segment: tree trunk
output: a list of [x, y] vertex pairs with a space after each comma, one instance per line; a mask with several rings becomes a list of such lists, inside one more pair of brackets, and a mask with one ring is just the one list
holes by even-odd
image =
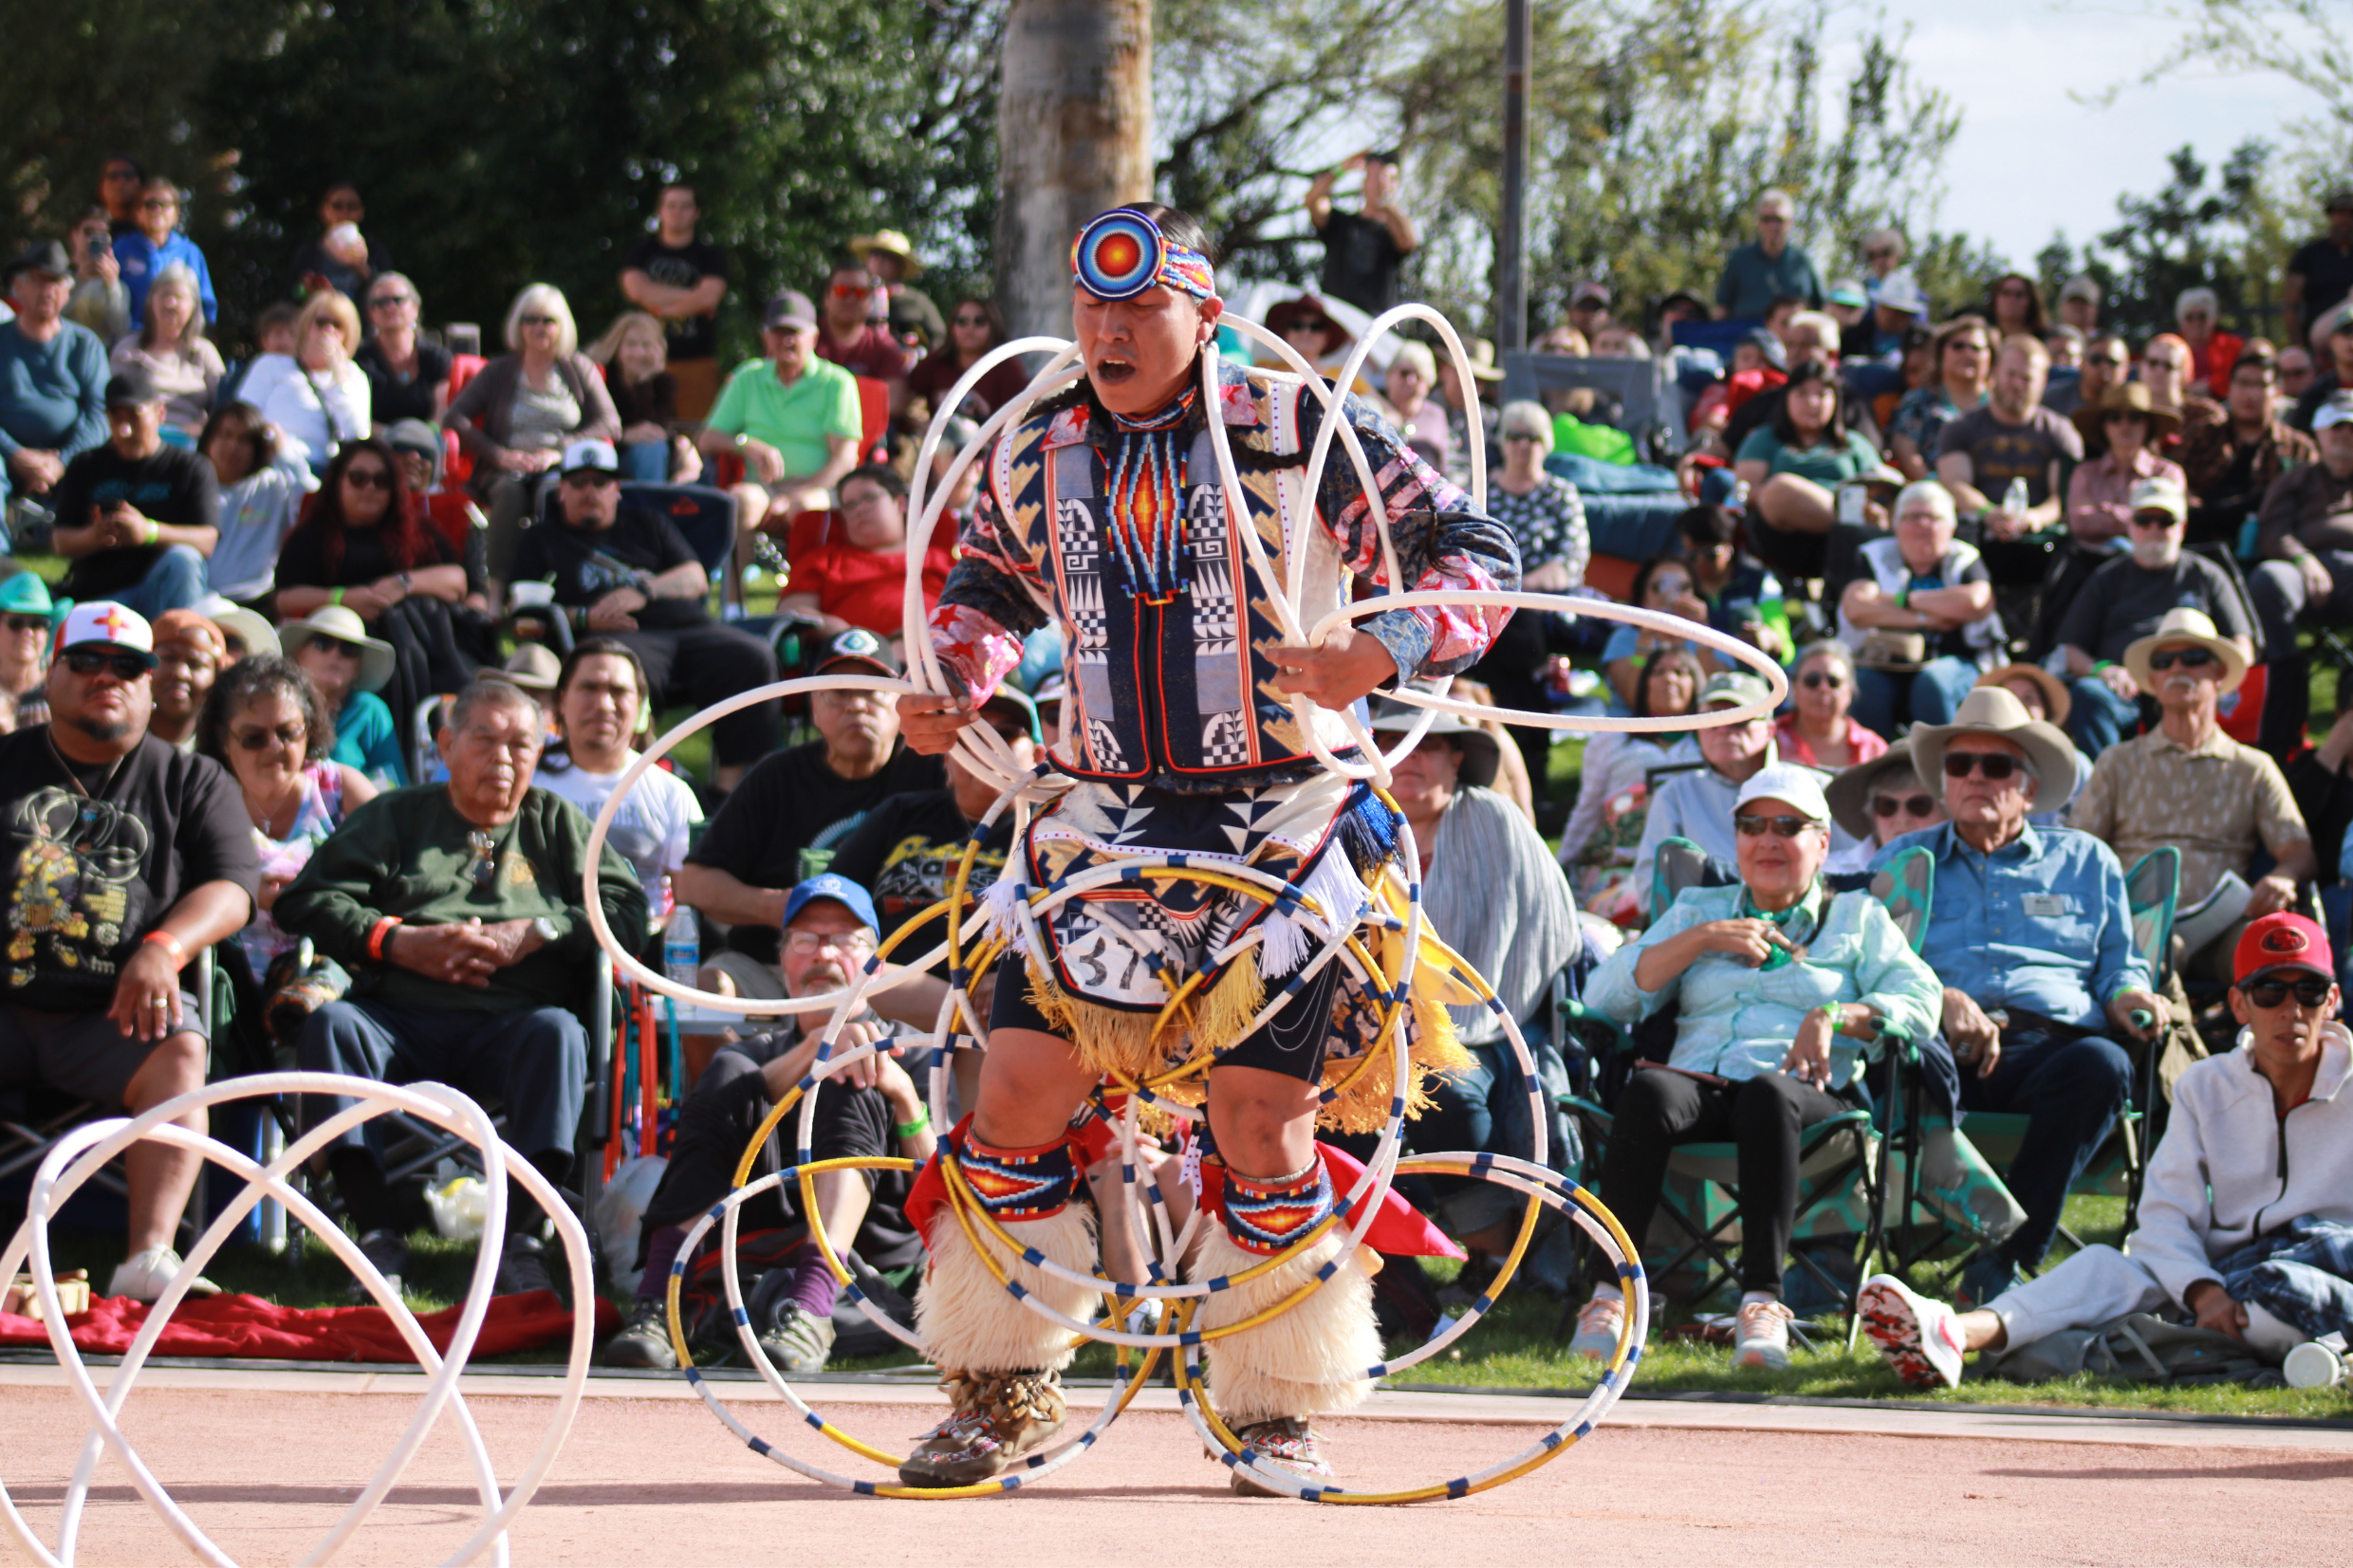
[[1013, 335], [1070, 335], [1070, 245], [1081, 224], [1106, 208], [1149, 197], [1153, 191], [1150, 0], [1013, 0], [1004, 36], [999, 120], [999, 198], [995, 253], [995, 298]]

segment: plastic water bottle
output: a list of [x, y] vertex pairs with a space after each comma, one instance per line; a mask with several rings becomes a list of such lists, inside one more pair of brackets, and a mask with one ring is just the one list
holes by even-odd
[[697, 917], [692, 907], [680, 903], [674, 911], [666, 929], [663, 962], [665, 977], [674, 983], [688, 987], [695, 986], [699, 963], [699, 932]]
[[2005, 490], [2002, 506], [2004, 510], [2013, 515], [2024, 514], [2029, 507], [2029, 493], [2027, 482], [2024, 477], [2013, 477]]

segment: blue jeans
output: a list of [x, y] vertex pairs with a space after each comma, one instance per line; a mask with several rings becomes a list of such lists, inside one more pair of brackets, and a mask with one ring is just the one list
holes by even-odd
[[2139, 701], [2119, 696], [2099, 675], [2091, 675], [2069, 681], [2072, 704], [2066, 730], [2087, 760], [2095, 760], [2103, 750], [2138, 730], [2141, 718]]
[[1929, 661], [1918, 673], [1909, 674], [1868, 669], [1856, 670], [1857, 690], [1851, 715], [1866, 728], [1890, 740], [1896, 739], [1899, 723], [1898, 702], [1906, 700], [1911, 723], [1947, 725], [1980, 673], [1973, 664], [1956, 656], [1944, 656]]
[[[571, 1156], [584, 1100], [588, 1036], [578, 1017], [559, 1007], [542, 1007], [507, 1013], [461, 1011], [372, 1001], [344, 1001], [324, 1005], [306, 1022], [296, 1053], [303, 1071], [337, 1073], [394, 1084], [435, 1080], [499, 1102], [508, 1119], [505, 1140], [535, 1164], [547, 1153]], [[351, 1103], [338, 1097], [306, 1096], [304, 1099], [305, 1125], [316, 1124]], [[343, 1146], [362, 1146], [362, 1131], [355, 1128], [338, 1141]]]
[[2027, 1215], [2025, 1224], [2003, 1243], [1999, 1255], [2029, 1270], [2038, 1265], [2056, 1233], [2068, 1190], [2102, 1144], [2129, 1098], [2134, 1068], [2123, 1049], [2108, 1040], [2093, 1036], [2064, 1042], [2029, 1024], [2005, 1031], [2002, 1053], [1991, 1076], [1980, 1077], [1972, 1063], [1959, 1066], [1962, 1110], [2028, 1115], [2029, 1121], [2017, 1156], [2004, 1179]]
[[626, 477], [635, 482], [658, 485], [668, 483], [670, 449], [668, 442], [639, 442], [625, 444], [620, 451]]
[[152, 621], [170, 609], [195, 608], [210, 592], [206, 557], [189, 545], [179, 544], [167, 547], [140, 581], [113, 595], [113, 600]]
[[2257, 1303], [2314, 1339], [2337, 1332], [2353, 1333], [2353, 1227], [2307, 1214], [2214, 1262], [2224, 1291], [2240, 1303]]

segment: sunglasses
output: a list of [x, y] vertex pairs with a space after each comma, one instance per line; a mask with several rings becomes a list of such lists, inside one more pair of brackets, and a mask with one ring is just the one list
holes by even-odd
[[483, 830], [473, 830], [468, 834], [468, 842], [474, 858], [470, 870], [471, 878], [476, 890], [487, 891], [491, 887], [496, 876], [496, 845], [491, 834]]
[[1505, 444], [1519, 442], [1538, 443], [1542, 438], [1534, 433], [1523, 431], [1506, 432], [1501, 438]]
[[1896, 252], [1890, 248], [1882, 247], [1873, 247], [1864, 249], [1863, 254], [1866, 260], [1876, 260], [1892, 258]]
[[5, 617], [5, 629], [12, 633], [46, 633], [50, 625], [49, 618], [34, 615], [11, 615]]
[[2133, 410], [2125, 410], [2108, 413], [2103, 415], [2103, 423], [2110, 425], [2128, 423], [2147, 424], [2148, 415]]
[[261, 752], [274, 744], [290, 749], [301, 747], [306, 737], [306, 727], [300, 724], [274, 728], [258, 728], [234, 732], [232, 738], [238, 747], [247, 752]]
[[2128, 365], [2128, 359], [2120, 355], [2111, 357], [2107, 356], [2091, 357], [2084, 361], [2086, 365], [2100, 365], [2111, 370], [2122, 370]]
[[1743, 837], [1757, 837], [1769, 831], [1775, 837], [1786, 839], [1793, 839], [1803, 832], [1819, 825], [1810, 819], [1794, 815], [1777, 815], [1769, 818], [1753, 814], [1739, 814], [1734, 817], [1735, 829]]
[[1808, 689], [1820, 689], [1840, 690], [1845, 685], [1844, 677], [1837, 672], [1811, 671], [1805, 673], [1801, 678], [1802, 684]]
[[65, 655], [65, 662], [71, 673], [79, 676], [91, 677], [109, 671], [120, 680], [128, 683], [146, 675], [153, 666], [144, 655], [129, 653], [109, 654], [90, 651], [72, 651]]
[[389, 470], [380, 468], [346, 470], [342, 478], [344, 484], [361, 489], [370, 489], [389, 491], [394, 481]]
[[871, 286], [838, 284], [831, 286], [832, 297], [840, 299], [863, 298], [872, 292]]
[[323, 635], [316, 635], [308, 639], [307, 646], [333, 655], [357, 659], [362, 657], [362, 649], [357, 644], [347, 640]]
[[518, 325], [526, 327], [546, 326], [556, 326], [561, 324], [557, 318], [546, 315], [528, 315], [518, 318]]
[[373, 297], [368, 302], [370, 309], [388, 308], [416, 303], [415, 296], [398, 293]]
[[1988, 782], [2002, 782], [2010, 778], [2021, 768], [2018, 759], [2003, 754], [1948, 752], [1943, 759], [1943, 771], [1946, 777], [1954, 779], [1967, 778], [1976, 769]]
[[2259, 980], [2242, 987], [2250, 1003], [2258, 1009], [2272, 1010], [2280, 1007], [2291, 993], [2300, 1006], [2315, 1010], [2325, 1005], [2332, 982], [2317, 975], [2291, 981], [2277, 979]]
[[612, 473], [595, 470], [585, 470], [563, 476], [563, 483], [582, 489], [598, 489], [619, 486], [619, 477]]
[[2177, 666], [2188, 669], [2203, 668], [2217, 662], [2211, 649], [2192, 648], [2155, 651], [2149, 656], [2150, 667], [2154, 673], [2170, 670]]
[[1882, 821], [1900, 815], [1921, 817], [1928, 816], [1936, 807], [1935, 798], [1923, 792], [1906, 797], [1885, 796], [1875, 796], [1872, 801], [1872, 813]]
[[2128, 526], [2150, 529], [2169, 529], [2177, 525], [2177, 520], [2167, 512], [2152, 510], [2132, 513], [2128, 519]]

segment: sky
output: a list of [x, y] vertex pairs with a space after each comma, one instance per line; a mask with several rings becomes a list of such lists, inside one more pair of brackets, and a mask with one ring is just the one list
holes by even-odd
[[[1962, 127], [1945, 164], [1946, 194], [1936, 226], [1983, 237], [2022, 266], [2062, 228], [2076, 246], [2115, 222], [2118, 194], [2154, 193], [2167, 181], [2166, 154], [2187, 141], [2212, 169], [2250, 135], [2284, 142], [2286, 121], [2311, 111], [2317, 101], [2293, 84], [2267, 76], [2176, 75], [2156, 87], [2129, 87], [2106, 107], [2071, 99], [2133, 80], [2179, 35], [2177, 26], [2134, 8], [2071, 0], [2064, 8], [2040, 0], [1883, 0], [1890, 31], [1911, 25], [1905, 57], [1921, 82], [1945, 91], [1963, 111]], [[1854, 50], [1843, 46], [1831, 56], [1828, 79], [1842, 82]], [[1861, 17], [1849, 10], [1843, 20], [1850, 32]]]

